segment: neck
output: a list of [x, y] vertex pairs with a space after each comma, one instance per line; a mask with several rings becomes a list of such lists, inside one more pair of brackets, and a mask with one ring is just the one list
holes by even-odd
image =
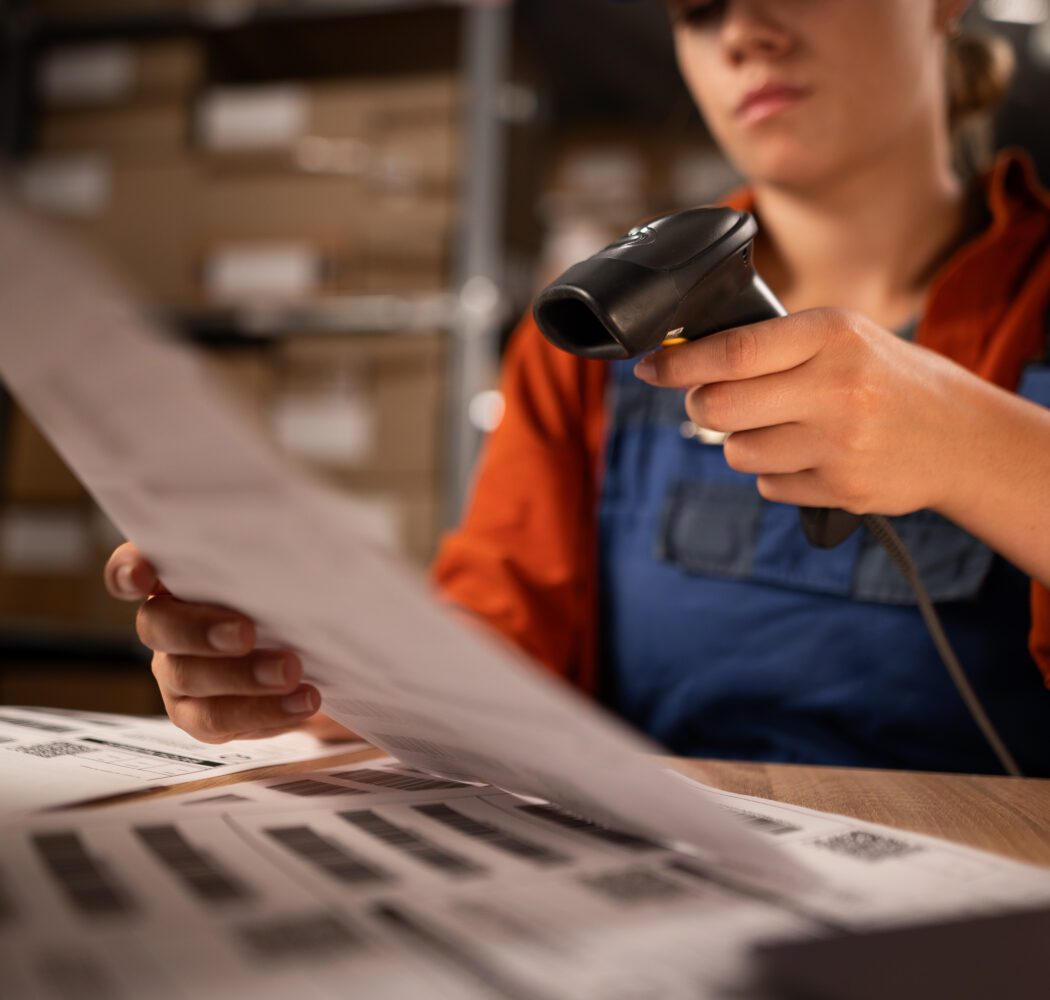
[[946, 141], [936, 142], [926, 129], [927, 143], [908, 135], [898, 146], [843, 173], [834, 183], [804, 188], [761, 182], [754, 185], [755, 208], [763, 229], [756, 251], [759, 269], [790, 311], [820, 306], [859, 310], [885, 326], [898, 327], [919, 313], [931, 275], [958, 241], [964, 229], [965, 209], [962, 185], [949, 166]]

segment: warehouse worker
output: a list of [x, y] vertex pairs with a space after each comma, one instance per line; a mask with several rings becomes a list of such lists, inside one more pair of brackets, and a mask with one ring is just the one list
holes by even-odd
[[[505, 362], [506, 418], [488, 443], [465, 522], [443, 544], [434, 571], [441, 592], [679, 754], [975, 771], [994, 771], [996, 761], [952, 688], [902, 578], [863, 532], [830, 552], [806, 545], [793, 504], [891, 514], [920, 566], [977, 692], [1026, 773], [1050, 775], [1050, 534], [1044, 527], [1050, 488], [1050, 415], [1039, 404], [1050, 404], [1050, 369], [1042, 367], [1050, 289], [1050, 204], [1023, 157], [1005, 155], [973, 185], [953, 170], [951, 122], [997, 89], [993, 63], [953, 36], [966, 0], [673, 0], [671, 6], [679, 64], [713, 134], [749, 185], [734, 202], [755, 212], [762, 228], [754, 249], [759, 270], [793, 315], [662, 352], [638, 366], [583, 361], [550, 347], [526, 319]], [[277, 732], [313, 715], [320, 702], [292, 653], [252, 652], [253, 625], [231, 611], [183, 604], [163, 593], [144, 604], [138, 622], [171, 717], [191, 734], [210, 740]], [[149, 565], [127, 545], [113, 555], [107, 574], [114, 594], [137, 599], [158, 586]], [[722, 447], [709, 431], [733, 432]]]

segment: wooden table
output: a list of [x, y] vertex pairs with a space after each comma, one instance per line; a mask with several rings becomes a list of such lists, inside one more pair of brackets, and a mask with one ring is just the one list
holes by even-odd
[[[666, 758], [668, 764], [685, 774], [718, 788], [836, 813], [943, 838], [1026, 861], [1050, 866], [1050, 780], [771, 764]], [[366, 761], [384, 755], [378, 750], [370, 748], [343, 755], [287, 765], [278, 765], [105, 800], [105, 804], [180, 794], [193, 790], [232, 784], [244, 779], [283, 776], [321, 768]]]
[[1050, 780], [774, 764], [690, 760], [670, 759], [669, 763], [682, 773], [725, 790], [777, 800], [940, 837], [1021, 860], [1050, 866]]

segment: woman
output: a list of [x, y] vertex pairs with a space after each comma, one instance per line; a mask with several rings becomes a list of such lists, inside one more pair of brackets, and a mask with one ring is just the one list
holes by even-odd
[[[1040, 670], [1050, 677], [1050, 539], [1040, 517], [1050, 490], [1050, 414], [1015, 395], [1027, 363], [1043, 356], [1050, 287], [1050, 206], [1021, 160], [1003, 158], [983, 183], [969, 190], [952, 170], [947, 53], [964, 0], [673, 0], [678, 62], [712, 132], [750, 184], [739, 200], [760, 218], [757, 266], [793, 315], [663, 352], [637, 365], [602, 365], [555, 352], [526, 321], [505, 362], [506, 419], [489, 443], [465, 524], [443, 546], [434, 571], [441, 591], [681, 754], [984, 771], [997, 767], [944, 673], [905, 586], [874, 544], [861, 533], [831, 552], [809, 548], [798, 526], [796, 504], [900, 515], [897, 527], [912, 548], [978, 692], [1026, 773], [1050, 773], [1050, 700]], [[193, 734], [210, 740], [276, 731], [312, 714], [320, 703], [292, 655], [251, 654], [252, 624], [223, 610], [185, 606], [164, 595], [145, 604], [138, 624], [172, 718]], [[127, 547], [114, 554], [108, 574], [114, 592], [131, 598], [150, 591], [156, 580], [136, 552]], [[723, 448], [692, 432], [693, 427], [731, 433]]]

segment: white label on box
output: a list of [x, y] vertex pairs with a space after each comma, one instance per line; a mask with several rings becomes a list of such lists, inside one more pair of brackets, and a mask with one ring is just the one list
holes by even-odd
[[57, 215], [82, 218], [97, 216], [107, 209], [110, 201], [112, 188], [112, 170], [109, 161], [103, 156], [92, 154], [80, 154], [72, 156], [43, 159], [31, 162], [16, 173], [15, 185], [18, 195], [28, 204], [34, 208]]
[[331, 382], [308, 394], [287, 395], [278, 399], [272, 408], [272, 420], [277, 440], [284, 449], [305, 459], [332, 466], [349, 467], [361, 466], [373, 456], [377, 420], [362, 378], [346, 370], [335, 370]]
[[92, 551], [89, 522], [83, 511], [75, 510], [43, 510], [18, 507], [7, 510], [0, 521], [0, 559], [6, 571], [15, 573], [72, 574], [86, 571], [90, 565]]
[[213, 250], [204, 262], [204, 283], [207, 294], [214, 301], [220, 303], [272, 302], [304, 299], [316, 294], [320, 289], [323, 264], [321, 253], [316, 247], [294, 243], [228, 244]]
[[266, 150], [288, 146], [306, 132], [309, 124], [309, 105], [306, 89], [293, 84], [261, 87], [225, 88], [212, 90], [201, 99], [198, 110], [198, 125], [200, 141], [205, 148], [221, 152]]
[[110, 104], [127, 99], [133, 92], [137, 77], [137, 58], [131, 45], [116, 43], [59, 47], [49, 53], [42, 62], [38, 79], [40, 96], [44, 104], [54, 107], [91, 106]]

